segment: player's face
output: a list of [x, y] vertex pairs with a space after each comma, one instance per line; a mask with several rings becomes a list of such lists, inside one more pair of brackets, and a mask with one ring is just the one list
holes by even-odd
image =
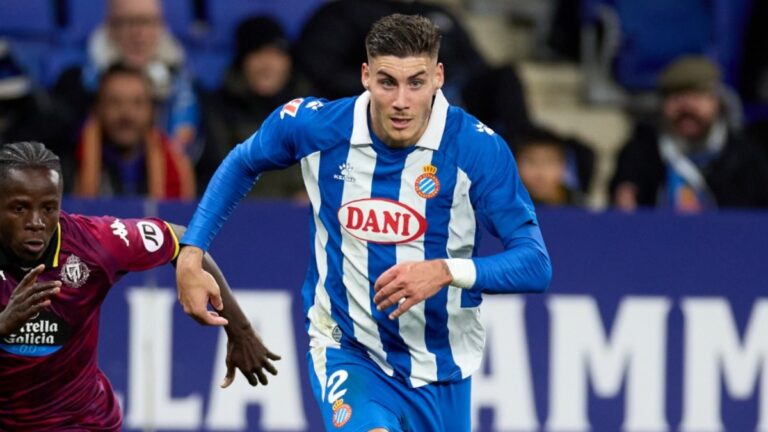
[[392, 147], [406, 147], [416, 144], [426, 129], [431, 113], [433, 97], [442, 86], [444, 81], [443, 65], [427, 55], [401, 58], [393, 56], [380, 56], [370, 59], [370, 63], [364, 63], [362, 69], [362, 83], [371, 93], [370, 111], [373, 131], [384, 143]]
[[7, 177], [0, 186], [0, 243], [5, 251], [15, 256], [21, 265], [32, 265], [42, 257], [51, 240], [59, 220], [59, 213], [62, 191], [60, 174], [55, 171], [47, 169], [9, 169]]

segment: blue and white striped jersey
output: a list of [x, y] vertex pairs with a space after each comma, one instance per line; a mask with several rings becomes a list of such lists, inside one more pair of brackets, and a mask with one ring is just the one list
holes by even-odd
[[[457, 381], [470, 375], [479, 367], [485, 339], [478, 311], [482, 293], [542, 291], [548, 285], [551, 273], [550, 264], [528, 193], [521, 184], [512, 154], [503, 140], [475, 118], [448, 103], [440, 91], [435, 97], [428, 127], [416, 145], [402, 150], [388, 147], [370, 132], [368, 112], [369, 92], [360, 96], [330, 102], [314, 98], [296, 99], [276, 110], [253, 136], [233, 150], [216, 173], [182, 241], [205, 249], [236, 203], [245, 195], [260, 172], [300, 163], [313, 212], [310, 247], [313, 256], [302, 291], [308, 331], [313, 346], [337, 346], [364, 351], [386, 373], [416, 387], [438, 381]], [[392, 309], [378, 312], [373, 304], [374, 282], [386, 270], [398, 262], [443, 258], [471, 258], [476, 270], [476, 280], [470, 290], [449, 286], [394, 320], [387, 319]], [[478, 221], [502, 240], [506, 251], [490, 257], [475, 257]]]

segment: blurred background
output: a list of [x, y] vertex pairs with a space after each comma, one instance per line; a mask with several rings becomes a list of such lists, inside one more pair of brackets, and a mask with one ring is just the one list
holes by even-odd
[[[274, 108], [296, 96], [311, 95], [333, 98], [360, 94], [359, 66], [365, 59], [362, 39], [370, 23], [389, 12], [420, 13], [432, 18], [444, 32], [441, 60], [447, 65], [446, 94], [453, 103], [464, 107], [506, 138], [520, 162], [524, 180], [538, 204], [574, 205], [597, 209], [613, 206], [630, 211], [638, 207], [663, 207], [687, 213], [722, 207], [767, 207], [766, 179], [768, 96], [768, 58], [761, 47], [767, 36], [763, 24], [768, 7], [756, 0], [452, 0], [410, 1], [380, 0], [341, 1], [303, 0], [154, 0], [118, 1], [62, 0], [5, 0], [0, 3], [0, 142], [35, 138], [46, 142], [68, 160], [67, 191], [79, 196], [142, 196], [189, 199], [201, 193], [217, 164], [233, 145], [248, 137]], [[303, 198], [297, 171], [290, 170], [264, 178], [253, 197]], [[113, 92], [133, 72], [145, 82], [118, 96]], [[144, 166], [147, 153], [169, 168], [163, 176]], [[144, 98], [144, 105], [129, 113], [121, 104], [132, 97]], [[146, 182], [135, 179], [141, 173], [151, 178]], [[109, 86], [115, 74], [120, 84]]]
[[[521, 176], [537, 206], [556, 276], [546, 296], [489, 299], [485, 312], [490, 331], [487, 363], [475, 379], [475, 410], [477, 430], [554, 431], [768, 431], [768, 314], [764, 268], [768, 219], [768, 1], [751, 0], [0, 0], [0, 143], [40, 139], [64, 159], [66, 196], [71, 210], [131, 216], [156, 215], [184, 224], [216, 167], [233, 146], [249, 137], [272, 111], [293, 98], [310, 95], [332, 99], [361, 94], [360, 65], [365, 59], [363, 39], [372, 21], [391, 13], [419, 13], [432, 19], [444, 33], [440, 56], [446, 67], [445, 94], [506, 139], [517, 160]], [[102, 322], [102, 365], [126, 402], [126, 428], [134, 430], [319, 430], [302, 357], [307, 345], [298, 291], [306, 260], [306, 231], [295, 231], [295, 224], [306, 226], [306, 196], [296, 167], [264, 175], [213, 250], [253, 311], [251, 317], [286, 354], [286, 376], [265, 394], [244, 387], [227, 394], [215, 390], [224, 345], [212, 330], [203, 339], [173, 303], [173, 274], [148, 272], [129, 280], [125, 294], [110, 296], [105, 307], [112, 320]], [[268, 262], [258, 279], [242, 265]], [[284, 242], [287, 256], [262, 247]], [[279, 325], [290, 310], [289, 332]], [[242, 240], [243, 229], [255, 233], [250, 241]], [[484, 252], [499, 246], [485, 241]]]

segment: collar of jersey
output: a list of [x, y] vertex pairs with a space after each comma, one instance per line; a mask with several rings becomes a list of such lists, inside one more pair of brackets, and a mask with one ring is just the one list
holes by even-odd
[[[424, 133], [416, 144], [417, 147], [422, 147], [437, 151], [442, 140], [445, 127], [449, 105], [441, 90], [437, 90], [433, 103], [432, 112], [426, 129]], [[353, 145], [370, 145], [373, 143], [367, 121], [368, 113], [368, 107], [370, 100], [370, 92], [366, 91], [356, 99], [354, 109], [353, 128], [350, 143]]]
[[[53, 240], [55, 241], [50, 242], [39, 263], [45, 264], [47, 270], [58, 267], [59, 263], [59, 257], [61, 245], [61, 224], [59, 223], [56, 230], [53, 235]], [[0, 268], [7, 269], [15, 269], [19, 267], [10, 259], [2, 248], [0, 248]]]

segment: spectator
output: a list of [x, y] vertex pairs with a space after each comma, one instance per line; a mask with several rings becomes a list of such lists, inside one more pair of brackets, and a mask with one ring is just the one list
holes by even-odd
[[[576, 205], [585, 204], [579, 180], [578, 170], [573, 163], [574, 146], [579, 144], [564, 140], [550, 131], [539, 128], [531, 128], [515, 148], [515, 153], [521, 178], [535, 204], [551, 206]], [[586, 178], [591, 178], [590, 172]]]
[[728, 123], [728, 117], [719, 68], [705, 57], [690, 56], [676, 60], [661, 72], [658, 87], [662, 97], [661, 128], [639, 125], [619, 156], [616, 171], [611, 184], [611, 193], [614, 204], [624, 210], [633, 210], [639, 206], [654, 206], [669, 207], [682, 212], [696, 212], [715, 207], [768, 207], [768, 163], [760, 151], [742, 138]]
[[367, 60], [363, 41], [367, 31], [378, 18], [394, 13], [423, 15], [437, 24], [442, 36], [439, 59], [450, 72], [442, 89], [448, 100], [457, 105], [462, 105], [495, 131], [505, 136], [510, 145], [514, 145], [519, 137], [529, 125], [529, 118], [520, 81], [514, 69], [508, 65], [497, 67], [490, 67], [473, 45], [468, 34], [454, 15], [442, 6], [416, 1], [392, 0], [341, 0], [324, 3], [307, 22], [297, 45], [297, 60], [319, 92], [319, 96], [334, 99], [358, 94], [363, 91], [359, 76], [362, 63]]
[[108, 0], [107, 15], [103, 24], [92, 33], [88, 43], [88, 64], [67, 70], [60, 76], [54, 90], [63, 105], [71, 131], [75, 135], [86, 115], [98, 86], [100, 75], [113, 64], [120, 63], [143, 70], [151, 80], [154, 98], [160, 103], [156, 113], [158, 123], [169, 136], [174, 147], [182, 149], [195, 161], [201, 150], [201, 141], [196, 139], [199, 120], [199, 105], [192, 81], [184, 66], [184, 50], [166, 28], [159, 0]]
[[54, 142], [56, 137], [60, 134], [60, 126], [55, 120], [48, 96], [37, 89], [32, 79], [22, 68], [13, 55], [10, 42], [0, 37], [0, 144], [23, 140], [40, 140]]
[[[236, 55], [227, 72], [223, 85], [206, 103], [205, 118], [206, 144], [203, 156], [197, 166], [199, 185], [202, 190], [222, 160], [234, 146], [251, 136], [274, 109], [292, 99], [310, 93], [308, 82], [294, 67], [289, 45], [281, 26], [271, 18], [260, 16], [242, 21], [236, 32]], [[300, 168], [295, 166], [283, 171], [266, 172], [251, 192], [251, 197], [274, 198], [305, 197]]]
[[194, 197], [194, 178], [188, 158], [171, 145], [166, 135], [158, 128], [153, 125], [153, 110], [151, 82], [140, 70], [117, 64], [103, 73], [94, 108], [84, 127], [76, 150], [77, 170], [74, 193], [82, 197], [144, 195], [157, 199]]

